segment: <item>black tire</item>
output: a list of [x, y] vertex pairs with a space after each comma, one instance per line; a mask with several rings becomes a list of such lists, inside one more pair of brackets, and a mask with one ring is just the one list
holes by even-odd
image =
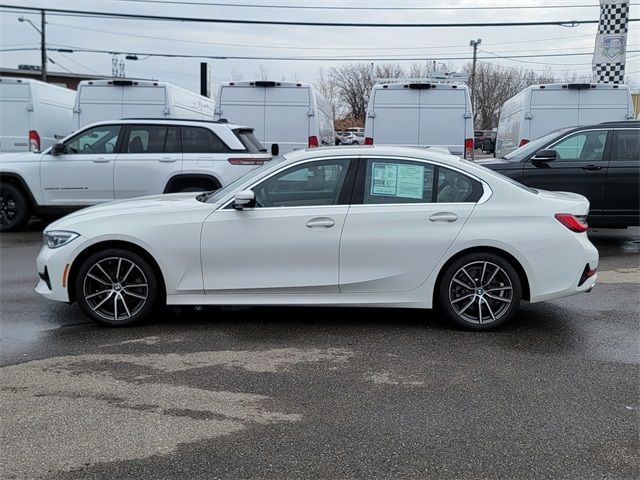
[[30, 217], [31, 204], [21, 189], [11, 184], [2, 182], [0, 185], [0, 231], [5, 232], [20, 230], [26, 225]]
[[438, 293], [439, 305], [449, 320], [467, 329], [479, 331], [493, 329], [503, 324], [512, 318], [518, 310], [522, 294], [521, 282], [518, 273], [508, 261], [496, 254], [479, 252], [463, 256], [452, 263], [443, 274], [438, 287]]
[[75, 279], [75, 298], [85, 314], [98, 323], [110, 326], [126, 326], [141, 322], [151, 314], [156, 306], [161, 295], [159, 282], [153, 269], [145, 259], [136, 253], [125, 249], [114, 248], [95, 253], [84, 261]]

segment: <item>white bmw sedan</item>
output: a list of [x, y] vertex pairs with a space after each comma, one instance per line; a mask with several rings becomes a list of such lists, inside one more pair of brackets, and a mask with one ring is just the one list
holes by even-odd
[[90, 318], [105, 325], [128, 325], [148, 317], [157, 304], [182, 305], [306, 305], [431, 308], [437, 305], [450, 320], [470, 329], [482, 330], [497, 326], [513, 317], [522, 301], [538, 302], [590, 291], [595, 284], [598, 253], [587, 237], [585, 220], [590, 205], [584, 197], [571, 193], [535, 191], [481, 166], [433, 151], [379, 146], [334, 148], [293, 152], [254, 171], [215, 193], [159, 195], [105, 204], [81, 210], [47, 226], [37, 264], [40, 280], [35, 291], [52, 300], [78, 303]]

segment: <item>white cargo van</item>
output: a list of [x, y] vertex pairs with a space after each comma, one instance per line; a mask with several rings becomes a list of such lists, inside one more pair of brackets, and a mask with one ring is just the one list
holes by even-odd
[[73, 130], [72, 121], [72, 115], [75, 96], [75, 91], [35, 80], [22, 78], [0, 77], [0, 152], [5, 153], [27, 151], [40, 151], [45, 149], [67, 135]]
[[473, 159], [474, 135], [473, 115], [469, 90], [466, 84], [454, 82], [439, 82], [428, 79], [409, 79], [400, 83], [376, 84], [372, 89], [369, 101], [365, 126], [365, 145], [397, 145], [415, 147], [445, 147], [451, 154]]
[[280, 153], [285, 153], [292, 150], [323, 145], [335, 145], [335, 137], [333, 119], [330, 106], [310, 83], [262, 81], [238, 81], [236, 82], [223, 82], [219, 89], [217, 100], [216, 119], [225, 119], [231, 123], [247, 125], [255, 129], [255, 135], [269, 150], [272, 144], [278, 144]]
[[498, 159], [525, 144], [559, 128], [579, 126], [610, 121], [621, 121], [633, 119], [633, 106], [629, 87], [625, 85], [586, 83], [584, 84], [551, 84], [530, 86], [505, 102], [501, 109], [497, 133], [495, 154]]
[[143, 80], [115, 79], [111, 80], [89, 80], [79, 82], [73, 118], [74, 130], [98, 121], [128, 118], [169, 118], [184, 119], [213, 120], [215, 102], [211, 99], [168, 83]]

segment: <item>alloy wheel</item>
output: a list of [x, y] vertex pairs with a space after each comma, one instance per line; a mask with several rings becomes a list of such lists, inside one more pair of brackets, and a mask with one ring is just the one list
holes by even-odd
[[84, 298], [90, 309], [97, 315], [111, 322], [125, 321], [136, 315], [146, 305], [149, 294], [149, 285], [143, 270], [134, 262], [126, 258], [114, 256], [102, 259], [95, 263], [88, 269], [83, 282], [83, 292]]
[[486, 261], [473, 261], [457, 270], [449, 284], [449, 302], [455, 313], [464, 321], [474, 324], [483, 325], [495, 322], [504, 316], [508, 310], [513, 299], [513, 287], [511, 279], [505, 270], [494, 263]]
[[9, 192], [0, 191], [0, 226], [5, 227], [11, 227], [16, 221], [19, 216], [21, 205], [17, 202], [15, 197]]

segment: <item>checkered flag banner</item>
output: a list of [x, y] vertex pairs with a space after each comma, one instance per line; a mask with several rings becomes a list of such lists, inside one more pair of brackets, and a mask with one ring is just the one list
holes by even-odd
[[626, 58], [626, 51], [629, 11], [629, 0], [600, 0], [600, 18], [592, 65], [594, 80], [599, 83], [623, 83]]

